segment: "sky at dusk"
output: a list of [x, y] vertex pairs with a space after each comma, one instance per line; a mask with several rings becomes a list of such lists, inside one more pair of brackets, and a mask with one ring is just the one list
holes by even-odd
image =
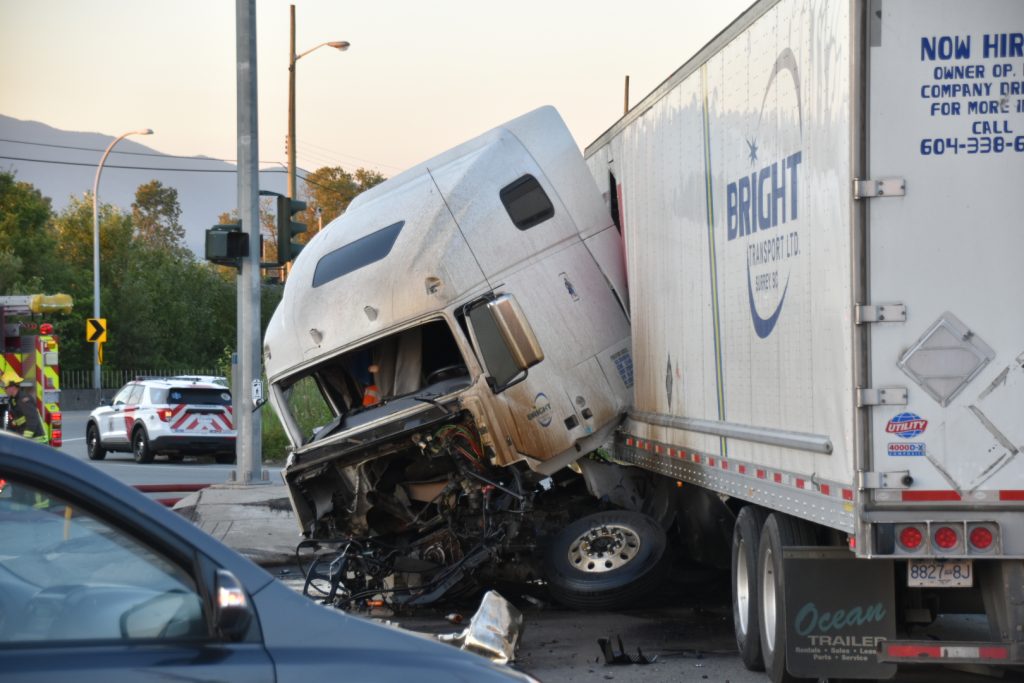
[[[326, 165], [373, 168], [389, 176], [541, 104], [554, 104], [583, 148], [622, 115], [624, 77], [628, 74], [633, 105], [749, 6], [749, 0], [694, 1], [522, 0], [514, 4], [472, 0], [345, 2], [338, 0], [296, 0], [298, 53], [325, 41], [346, 40], [353, 45], [346, 53], [324, 47], [302, 58], [297, 65], [297, 113], [298, 166], [310, 170]], [[112, 136], [137, 128], [154, 128], [155, 135], [134, 139], [167, 154], [236, 158], [235, 2], [231, 0], [0, 0], [0, 114], [74, 131], [97, 132]], [[286, 161], [289, 0], [257, 0], [259, 158], [267, 164]]]

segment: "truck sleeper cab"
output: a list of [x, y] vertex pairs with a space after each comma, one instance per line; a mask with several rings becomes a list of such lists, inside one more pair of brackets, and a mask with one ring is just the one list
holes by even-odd
[[[264, 352], [272, 402], [294, 446], [283, 474], [303, 533], [311, 539], [384, 538], [402, 545], [416, 562], [469, 570], [500, 545], [507, 550], [517, 534], [526, 554], [534, 553], [534, 543], [558, 517], [531, 514], [538, 491], [565, 492], [573, 487], [550, 485], [566, 476], [567, 466], [606, 442], [627, 404], [633, 378], [620, 237], [570, 135], [553, 108], [540, 108], [384, 182], [356, 199], [345, 214], [317, 234], [299, 256], [266, 333]], [[394, 599], [425, 599], [410, 592]], [[446, 531], [436, 529], [447, 516]]]

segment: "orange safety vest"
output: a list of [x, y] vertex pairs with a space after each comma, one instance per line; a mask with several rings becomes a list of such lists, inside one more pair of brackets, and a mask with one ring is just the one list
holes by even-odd
[[378, 388], [374, 383], [365, 388], [362, 405], [365, 407], [374, 405], [380, 402], [380, 393]]

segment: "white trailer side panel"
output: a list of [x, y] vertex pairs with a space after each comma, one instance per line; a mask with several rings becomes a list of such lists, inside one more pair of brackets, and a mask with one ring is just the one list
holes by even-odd
[[897, 177], [905, 180], [906, 196], [869, 199], [870, 294], [873, 303], [898, 302], [906, 305], [906, 322], [871, 325], [872, 385], [901, 386], [908, 389], [907, 406], [872, 408], [872, 453], [877, 471], [908, 471], [914, 480], [910, 489], [874, 491], [878, 503], [970, 505], [1024, 507], [1024, 282], [1021, 265], [1024, 241], [1024, 4], [1017, 0], [978, 0], [968, 4], [951, 0], [884, 0], [871, 29], [870, 69], [869, 166], [872, 178]]
[[639, 437], [690, 449], [723, 462], [771, 470], [811, 481], [826, 480], [854, 487], [854, 408], [850, 239], [850, 27], [849, 2], [785, 0], [756, 5], [725, 44], [706, 49], [636, 108], [642, 112], [609, 132], [587, 153], [592, 173], [604, 189], [610, 169], [620, 187], [607, 191], [619, 199], [626, 237], [636, 381], [636, 410], [726, 426], [743, 426], [755, 435], [782, 432], [798, 437], [817, 436], [832, 442], [832, 454], [771, 445], [762, 439], [747, 440], [634, 422], [627, 425]]

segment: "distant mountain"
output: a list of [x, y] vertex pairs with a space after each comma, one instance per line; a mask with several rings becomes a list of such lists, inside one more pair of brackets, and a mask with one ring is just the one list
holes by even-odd
[[[101, 202], [113, 204], [129, 213], [137, 187], [154, 179], [177, 190], [182, 213], [181, 220], [186, 232], [186, 245], [199, 256], [203, 256], [205, 230], [215, 224], [220, 213], [234, 209], [237, 202], [237, 176], [234, 164], [206, 158], [170, 158], [138, 142], [146, 137], [134, 136], [119, 142], [104, 164], [98, 195]], [[35, 121], [24, 121], [0, 115], [0, 170], [14, 172], [18, 180], [30, 183], [52, 200], [54, 210], [59, 212], [69, 204], [71, 197], [91, 192], [97, 166], [104, 150], [114, 138], [103, 134], [60, 130]], [[278, 172], [261, 172], [260, 189], [285, 192], [286, 174]]]

